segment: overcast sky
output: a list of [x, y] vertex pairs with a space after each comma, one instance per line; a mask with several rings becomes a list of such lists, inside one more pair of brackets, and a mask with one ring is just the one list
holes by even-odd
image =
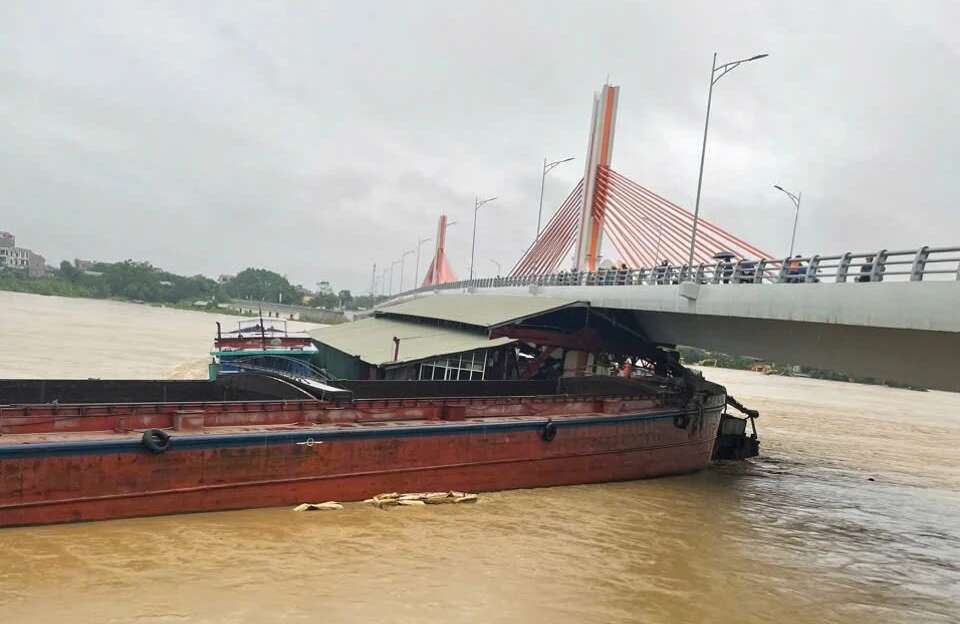
[[[546, 207], [554, 208], [581, 176], [593, 92], [608, 78], [622, 87], [613, 169], [682, 205], [693, 208], [711, 56], [717, 50], [721, 62], [768, 51], [771, 56], [727, 75], [715, 89], [702, 202], [702, 215], [762, 248], [785, 255], [792, 225], [792, 205], [772, 184], [803, 192], [797, 247], [802, 254], [960, 244], [960, 35], [960, 4], [953, 2], [811, 2], [503, 3], [136, 2], [3, 1], [0, 5], [0, 226], [55, 264], [64, 258], [143, 259], [175, 272], [215, 276], [253, 266], [271, 268], [308, 287], [321, 279], [358, 292], [369, 290], [372, 263], [382, 267], [434, 231], [440, 210], [459, 221], [449, 232], [448, 250], [455, 272], [468, 273], [473, 195], [500, 197], [480, 211], [476, 267], [483, 276], [512, 265], [534, 235], [542, 158], [577, 157], [547, 178]], [[411, 283], [413, 256], [408, 256], [406, 287]]]

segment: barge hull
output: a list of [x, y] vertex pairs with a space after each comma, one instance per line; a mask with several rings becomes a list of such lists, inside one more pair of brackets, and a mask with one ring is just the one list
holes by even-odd
[[209, 434], [173, 437], [170, 451], [154, 455], [130, 438], [0, 446], [0, 527], [287, 505], [325, 500], [356, 501], [387, 491], [463, 490], [486, 491], [630, 480], [686, 473], [704, 468], [711, 459], [720, 419], [722, 396], [702, 410], [555, 418], [556, 437], [548, 441], [544, 435], [545, 420], [517, 418], [486, 422], [435, 424], [402, 423], [379, 427], [247, 433], [240, 435]]

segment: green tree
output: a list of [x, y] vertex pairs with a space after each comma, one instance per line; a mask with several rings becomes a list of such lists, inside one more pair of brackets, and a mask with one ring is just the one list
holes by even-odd
[[94, 270], [102, 274], [102, 278], [108, 287], [111, 295], [130, 299], [154, 302], [164, 301], [164, 293], [165, 287], [162, 283], [161, 272], [148, 262], [133, 261], [129, 259], [118, 263], [99, 263], [94, 266]]
[[326, 294], [317, 294], [311, 299], [310, 304], [313, 307], [328, 309], [334, 309], [340, 306], [340, 297], [331, 293]]
[[302, 302], [302, 298], [295, 287], [283, 276], [269, 270], [256, 268], [247, 268], [221, 287], [225, 295], [230, 298], [259, 301], [280, 302], [292, 304], [298, 304]]
[[339, 303], [340, 307], [344, 309], [348, 309], [352, 308], [353, 304], [353, 297], [350, 290], [344, 290], [339, 291], [338, 295]]
[[76, 267], [67, 260], [63, 260], [60, 264], [59, 269], [60, 275], [65, 279], [71, 282], [76, 282], [81, 273]]

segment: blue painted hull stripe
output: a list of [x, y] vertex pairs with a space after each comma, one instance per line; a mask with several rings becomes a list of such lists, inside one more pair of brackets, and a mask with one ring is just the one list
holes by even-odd
[[[316, 442], [381, 438], [400, 438], [529, 431], [542, 429], [545, 419], [536, 421], [431, 425], [406, 425], [309, 431], [291, 431], [211, 435], [172, 435], [169, 452], [287, 444], [306, 441], [311, 438]], [[148, 452], [137, 438], [136, 439], [33, 443], [18, 445], [0, 446], [0, 459], [13, 458]], [[645, 414], [553, 420], [559, 429], [598, 425], [614, 425], [628, 422], [665, 420], [684, 413], [691, 414], [691, 410], [673, 410], [652, 415]], [[720, 410], [707, 408], [707, 412]]]

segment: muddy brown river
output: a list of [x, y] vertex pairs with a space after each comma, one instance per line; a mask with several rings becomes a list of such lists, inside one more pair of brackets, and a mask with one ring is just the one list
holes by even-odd
[[[482, 494], [479, 504], [378, 509], [351, 503], [342, 511], [299, 514], [283, 508], [0, 530], [0, 623], [49, 623], [486, 622], [801, 623], [960, 622], [960, 396], [711, 369], [704, 372], [745, 403], [760, 410], [761, 458], [716, 466], [694, 475], [645, 481]], [[0, 377], [203, 377], [215, 316], [111, 302], [65, 299], [0, 292]]]

